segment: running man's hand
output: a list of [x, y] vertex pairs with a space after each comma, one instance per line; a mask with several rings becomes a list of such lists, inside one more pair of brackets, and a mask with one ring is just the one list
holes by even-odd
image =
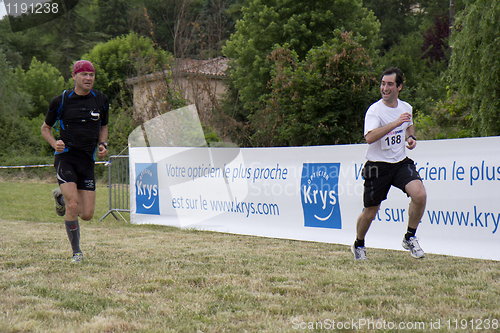
[[406, 147], [411, 150], [415, 148], [417, 143], [417, 142], [413, 137], [409, 137], [407, 140], [407, 144]]
[[401, 125], [406, 122], [410, 122], [412, 117], [410, 113], [402, 113], [396, 121], [397, 123], [397, 127]]
[[56, 152], [61, 153], [63, 152], [66, 147], [64, 141], [60, 140], [57, 140], [56, 143], [55, 148]]
[[98, 147], [98, 157], [102, 159], [107, 155], [107, 148], [102, 144], [101, 143]]

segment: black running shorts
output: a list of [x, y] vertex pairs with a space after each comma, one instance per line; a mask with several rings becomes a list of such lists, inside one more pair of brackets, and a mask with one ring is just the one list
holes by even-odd
[[391, 186], [394, 186], [406, 193], [405, 188], [408, 183], [414, 180], [421, 180], [414, 164], [414, 161], [409, 158], [405, 158], [405, 159], [397, 163], [375, 162], [367, 161], [364, 166], [362, 171], [362, 175], [364, 179], [364, 194], [363, 199], [364, 203], [364, 207], [371, 207], [380, 205], [381, 202], [386, 199], [389, 190]]
[[58, 154], [55, 155], [55, 160], [54, 165], [59, 185], [70, 182], [76, 183], [77, 189], [84, 190], [95, 191], [95, 178], [94, 167], [95, 163], [93, 159], [89, 157], [86, 153], [82, 152], [69, 151], [69, 152]]

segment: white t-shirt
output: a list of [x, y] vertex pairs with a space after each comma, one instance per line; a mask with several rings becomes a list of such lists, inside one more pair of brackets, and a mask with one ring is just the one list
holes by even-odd
[[[387, 134], [379, 140], [370, 144], [366, 152], [366, 157], [369, 161], [378, 162], [396, 163], [406, 158], [405, 141], [405, 135], [407, 127], [413, 124], [412, 120], [404, 123]], [[365, 115], [364, 136], [370, 131], [385, 125], [396, 120], [401, 114], [406, 113], [412, 114], [412, 105], [398, 99], [398, 103], [397, 107], [393, 108], [386, 106], [381, 99], [369, 107]]]

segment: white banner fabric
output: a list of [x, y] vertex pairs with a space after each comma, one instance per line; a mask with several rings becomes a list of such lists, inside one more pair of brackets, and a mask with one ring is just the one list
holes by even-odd
[[[351, 245], [355, 241], [356, 220], [362, 209], [363, 180], [360, 173], [365, 162], [366, 144], [354, 145], [274, 148], [218, 148], [130, 147], [131, 222], [138, 224], [156, 224], [240, 234]], [[425, 141], [419, 141], [416, 148], [407, 154], [414, 160], [427, 192], [427, 206], [417, 232], [420, 244], [426, 253], [430, 253], [487, 259], [500, 260], [500, 137]], [[401, 242], [407, 228], [409, 197], [393, 186], [366, 236], [366, 247], [402, 250]]]

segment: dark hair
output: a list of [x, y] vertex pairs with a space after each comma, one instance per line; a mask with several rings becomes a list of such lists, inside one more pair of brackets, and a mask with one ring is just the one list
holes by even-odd
[[387, 69], [382, 73], [382, 77], [388, 75], [396, 74], [396, 84], [398, 87], [402, 85], [404, 81], [404, 78], [403, 73], [399, 68], [395, 67], [391, 67]]

